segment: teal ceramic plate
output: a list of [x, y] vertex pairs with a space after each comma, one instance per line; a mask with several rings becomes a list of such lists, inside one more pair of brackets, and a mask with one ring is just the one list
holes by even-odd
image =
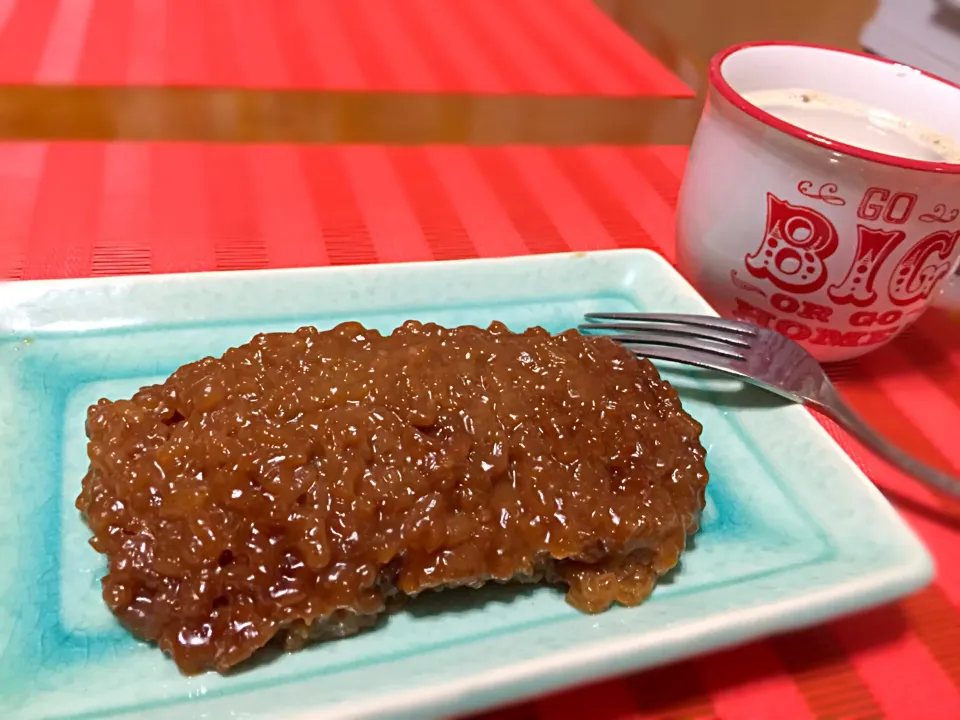
[[641, 668], [812, 623], [896, 598], [923, 586], [933, 575], [930, 557], [891, 507], [807, 412], [723, 379], [677, 368], [669, 372], [690, 412], [702, 422], [711, 478], [702, 529], [680, 565], [643, 606], [588, 617], [568, 607], [557, 589], [497, 587], [430, 594], [367, 633], [281, 657], [230, 677], [183, 677], [157, 649], [137, 641], [118, 626], [100, 599], [99, 582], [105, 563], [87, 544], [88, 533], [73, 506], [85, 468], [84, 409], [99, 398], [128, 396], [142, 385], [159, 381], [181, 364], [246, 341], [257, 332], [294, 329], [309, 323], [325, 328], [351, 318], [387, 331], [410, 317], [450, 325], [502, 320], [516, 330], [538, 323], [555, 332], [576, 325], [586, 311], [710, 312], [698, 295], [659, 256], [642, 250], [498, 260], [24, 283], [0, 285], [0, 716], [17, 718], [206, 717], [424, 718], [465, 712], [627, 670]]

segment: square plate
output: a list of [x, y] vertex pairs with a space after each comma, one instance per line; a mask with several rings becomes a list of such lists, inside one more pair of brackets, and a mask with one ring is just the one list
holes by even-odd
[[137, 641], [117, 624], [100, 599], [99, 581], [106, 564], [86, 543], [89, 534], [73, 506], [85, 468], [84, 409], [99, 398], [128, 396], [143, 384], [159, 381], [182, 364], [242, 343], [260, 331], [291, 330], [309, 323], [325, 328], [351, 318], [386, 332], [410, 317], [450, 325], [502, 320], [515, 330], [538, 324], [556, 332], [576, 325], [589, 310], [709, 313], [709, 307], [660, 256], [643, 250], [477, 261], [20, 283], [0, 285], [0, 655], [0, 716], [24, 718], [245, 716], [250, 717], [429, 717], [463, 712], [810, 624], [895, 598], [926, 585], [933, 573], [930, 557], [889, 504], [806, 411], [726, 379], [681, 368], [664, 369], [681, 393], [685, 407], [703, 423], [711, 478], [701, 531], [677, 568], [641, 607], [586, 616], [569, 607], [558, 589], [495, 587], [430, 594], [370, 631], [349, 639], [317, 645], [233, 675], [184, 678], [159, 650]]

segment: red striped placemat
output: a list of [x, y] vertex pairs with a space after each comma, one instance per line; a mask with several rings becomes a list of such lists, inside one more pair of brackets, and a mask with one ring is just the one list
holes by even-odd
[[689, 89], [588, 0], [0, 0], [0, 84], [164, 85], [373, 91], [690, 96]]
[[[687, 150], [681, 147], [503, 148], [164, 144], [0, 143], [0, 276], [10, 279], [437, 259], [621, 247], [652, 247], [673, 258], [673, 209]], [[880, 484], [935, 554], [939, 567], [936, 585], [907, 600], [820, 627], [561, 694], [486, 715], [497, 720], [529, 720], [718, 717], [726, 720], [764, 718], [960, 718], [960, 505], [940, 499], [857, 448], [828, 425], [860, 466]], [[901, 340], [835, 372], [845, 397], [879, 429], [924, 460], [960, 472], [960, 321], [938, 311], [926, 314]]]

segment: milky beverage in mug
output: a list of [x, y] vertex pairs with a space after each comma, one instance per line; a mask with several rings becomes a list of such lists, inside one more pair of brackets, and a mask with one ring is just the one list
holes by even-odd
[[744, 99], [770, 114], [809, 132], [881, 153], [907, 158], [937, 162], [960, 163], [960, 142], [878, 107], [871, 106], [849, 98], [845, 98], [810, 89], [775, 89], [755, 91], [744, 94]]
[[960, 261], [960, 139], [951, 133], [960, 132], [960, 88], [910, 68], [851, 53], [809, 46], [772, 43], [742, 46], [722, 53], [711, 63], [711, 90], [692, 151], [678, 210], [678, 266], [721, 314], [779, 330], [825, 361], [855, 357], [884, 344], [913, 322], [933, 300], [951, 297], [941, 293]]

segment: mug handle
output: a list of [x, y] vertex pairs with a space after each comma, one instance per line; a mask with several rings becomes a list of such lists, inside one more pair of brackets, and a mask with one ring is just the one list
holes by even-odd
[[938, 307], [946, 308], [956, 310], [960, 310], [960, 265], [957, 270], [945, 283], [939, 294], [934, 299], [933, 304]]

